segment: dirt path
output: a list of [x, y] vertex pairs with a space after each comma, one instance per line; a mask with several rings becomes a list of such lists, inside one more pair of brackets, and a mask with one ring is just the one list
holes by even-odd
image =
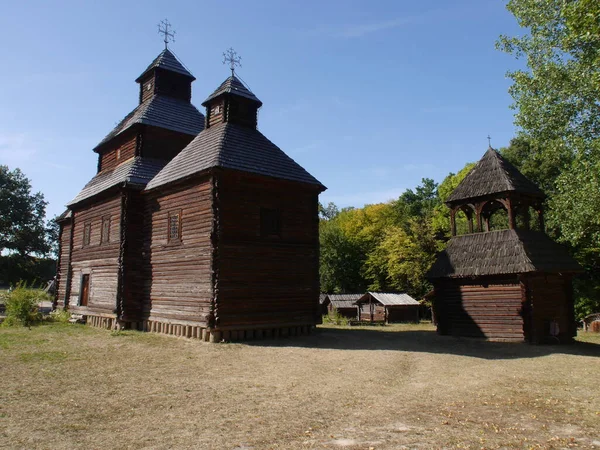
[[341, 449], [453, 448], [600, 448], [600, 395], [598, 387], [600, 340], [586, 334], [589, 343], [560, 347], [537, 347], [515, 344], [498, 344], [437, 336], [428, 325], [353, 329], [321, 328], [314, 336], [241, 344], [212, 344], [136, 332], [112, 333], [81, 326], [52, 325], [34, 328], [30, 331], [0, 329], [0, 376], [3, 386], [0, 396], [0, 448], [151, 448], [270, 449], [322, 448]]

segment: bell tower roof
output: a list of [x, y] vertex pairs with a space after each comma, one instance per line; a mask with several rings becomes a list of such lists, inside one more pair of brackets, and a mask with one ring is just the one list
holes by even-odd
[[545, 195], [540, 188], [528, 179], [513, 165], [503, 157], [494, 149], [490, 146], [482, 158], [455, 189], [448, 198], [446, 204], [452, 204], [465, 203], [470, 200], [476, 198], [496, 195], [500, 197], [508, 193], [523, 194], [533, 197], [544, 198]]
[[160, 69], [189, 77], [193, 81], [196, 79], [184, 66], [168, 48], [165, 48], [144, 71], [135, 81], [139, 83], [151, 70]]
[[234, 75], [230, 75], [202, 104], [202, 106], [207, 106], [214, 99], [222, 95], [228, 94], [234, 96], [242, 97], [256, 103], [258, 107], [262, 106], [262, 102]]

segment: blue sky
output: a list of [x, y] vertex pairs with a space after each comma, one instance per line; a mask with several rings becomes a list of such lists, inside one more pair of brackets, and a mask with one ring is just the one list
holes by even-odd
[[517, 67], [518, 62], [493, 48], [499, 34], [523, 34], [502, 1], [484, 0], [376, 1], [308, 0], [300, 1], [226, 1], [63, 2], [0, 2], [3, 19], [2, 66], [0, 79], [0, 164], [21, 168], [48, 202], [47, 216], [56, 216], [96, 172], [97, 155], [91, 150], [138, 102], [137, 77], [164, 47], [156, 25], [167, 16], [177, 33], [171, 48], [196, 77], [192, 101], [197, 107], [230, 74], [222, 62], [222, 52], [231, 46], [243, 57], [239, 75], [264, 103], [259, 116], [259, 129], [329, 188], [321, 197], [323, 204], [332, 201], [341, 206], [358, 206], [391, 200], [426, 177], [441, 182], [446, 175], [481, 157], [487, 147], [486, 135], [491, 134], [493, 147], [505, 146], [516, 133], [506, 71]]

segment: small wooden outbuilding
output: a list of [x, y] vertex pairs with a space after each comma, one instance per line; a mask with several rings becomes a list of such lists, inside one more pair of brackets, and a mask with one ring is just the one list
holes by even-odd
[[414, 299], [407, 294], [403, 293], [389, 293], [367, 292], [356, 302], [359, 309], [359, 317], [361, 321], [390, 323], [407, 322], [419, 322], [419, 302]]
[[356, 320], [358, 317], [358, 309], [356, 302], [361, 298], [362, 294], [328, 294], [329, 303], [328, 308], [329, 315], [334, 315], [336, 312], [340, 315], [347, 318]]

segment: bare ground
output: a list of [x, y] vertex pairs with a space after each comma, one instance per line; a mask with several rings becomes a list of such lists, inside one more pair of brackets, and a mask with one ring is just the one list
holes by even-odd
[[530, 346], [437, 336], [430, 325], [402, 325], [372, 328], [322, 327], [312, 336], [238, 344], [213, 344], [139, 332], [112, 333], [83, 326], [55, 324], [25, 329], [0, 328], [0, 448], [142, 448], [273, 449], [526, 448], [600, 448], [600, 335], [582, 334], [577, 344], [565, 346]]

